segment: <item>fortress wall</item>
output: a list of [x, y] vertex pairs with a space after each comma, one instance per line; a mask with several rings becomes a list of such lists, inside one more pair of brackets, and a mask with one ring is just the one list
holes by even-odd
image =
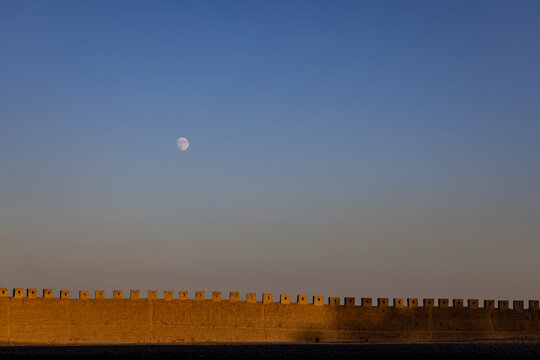
[[233, 301], [221, 299], [221, 293], [213, 293], [210, 299], [205, 299], [204, 295], [186, 300], [187, 295], [176, 298], [166, 297], [159, 300], [153, 291], [145, 298], [140, 298], [139, 293], [126, 294], [132, 298], [122, 298], [115, 292], [115, 299], [88, 299], [87, 293], [81, 292], [81, 299], [69, 298], [69, 293], [61, 292], [61, 298], [47, 297], [22, 297], [16, 292], [17, 297], [2, 297], [0, 292], [0, 344], [123, 344], [213, 342], [316, 342], [413, 341], [461, 341], [491, 339], [540, 339], [540, 312], [535, 301], [526, 309], [521, 308], [519, 302], [516, 309], [509, 309], [505, 302], [497, 303], [486, 302], [486, 307], [477, 308], [474, 301], [469, 302], [473, 307], [464, 306], [460, 301], [450, 302], [457, 306], [450, 306], [448, 301], [434, 302], [429, 299], [421, 307], [415, 299], [406, 302], [402, 299], [391, 302], [381, 298], [380, 306], [376, 306], [366, 299], [363, 306], [355, 306], [351, 297], [346, 303], [337, 298], [330, 298], [330, 304], [321, 304], [321, 297], [314, 297], [315, 304], [299, 303], [290, 303], [291, 295], [276, 297], [277, 303], [267, 296], [261, 301], [238, 301], [238, 295], [233, 297]]

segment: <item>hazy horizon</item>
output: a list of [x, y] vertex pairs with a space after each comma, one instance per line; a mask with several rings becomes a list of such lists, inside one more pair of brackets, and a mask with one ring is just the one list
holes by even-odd
[[[106, 290], [109, 296], [113, 289], [219, 291], [261, 292], [333, 296], [530, 299], [539, 298], [540, 201], [540, 1], [465, 1], [359, 2], [353, 1], [243, 2], [186, 1], [137, 2], [1, 1], [0, 9], [0, 287]], [[176, 139], [182, 136], [190, 140], [188, 151], [178, 151]]]

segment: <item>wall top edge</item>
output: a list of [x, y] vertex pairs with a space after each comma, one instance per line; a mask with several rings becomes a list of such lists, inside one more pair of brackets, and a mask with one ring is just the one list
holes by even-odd
[[[81, 300], [160, 300], [226, 301], [237, 302], [241, 300], [238, 291], [230, 291], [228, 299], [223, 299], [220, 291], [213, 291], [207, 298], [204, 291], [195, 291], [190, 298], [188, 291], [179, 291], [165, 290], [160, 298], [157, 290], [148, 290], [146, 298], [140, 290], [131, 290], [126, 294], [121, 290], [112, 290], [112, 297], [105, 297], [105, 290], [94, 290], [91, 298], [90, 291], [80, 290], [78, 298], [72, 297], [69, 290], [54, 291], [53, 289], [43, 289], [40, 297], [36, 288], [25, 289], [15, 287], [11, 293], [7, 288], [0, 288], [0, 298], [31, 299], [41, 298], [48, 299]], [[361, 298], [361, 303], [357, 305], [354, 297], [344, 297], [343, 302], [341, 297], [326, 297], [326, 303], [323, 296], [312, 296], [312, 301], [308, 305], [317, 305], [369, 307], [376, 307], [412, 308], [421, 307], [450, 308], [470, 308], [509, 309], [518, 310], [525, 310], [525, 300], [498, 300], [488, 299], [481, 302], [477, 299], [467, 299], [466, 303], [462, 298], [455, 298], [450, 302], [448, 298], [438, 298], [436, 303], [434, 298], [424, 298], [421, 306], [417, 298], [393, 298], [391, 303], [388, 298], [376, 298], [377, 303], [373, 304], [372, 298]], [[293, 302], [290, 294], [280, 294], [275, 301], [272, 293], [261, 293], [258, 301], [256, 293], [246, 293], [243, 302], [269, 304], [273, 303], [290, 304], [308, 304], [307, 295], [297, 295], [297, 301]], [[528, 300], [528, 310], [539, 310], [539, 300]]]

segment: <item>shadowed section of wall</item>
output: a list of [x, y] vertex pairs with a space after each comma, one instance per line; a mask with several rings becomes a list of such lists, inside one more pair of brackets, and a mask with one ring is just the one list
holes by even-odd
[[379, 341], [439, 341], [444, 340], [463, 341], [485, 339], [540, 339], [540, 312], [535, 306], [525, 309], [416, 306], [356, 306], [350, 301], [345, 305], [321, 305], [274, 302], [270, 303], [221, 300], [190, 300], [149, 298], [141, 299], [93, 299], [0, 297], [0, 344], [127, 344], [209, 342], [352, 342]]

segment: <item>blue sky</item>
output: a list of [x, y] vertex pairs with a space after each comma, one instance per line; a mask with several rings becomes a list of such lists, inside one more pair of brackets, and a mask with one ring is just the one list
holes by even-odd
[[[377, 2], [339, 1], [153, 2], [0, 1], [0, 261], [1, 285], [6, 287], [103, 288], [140, 288], [304, 293], [329, 296], [537, 297], [538, 254], [540, 250], [540, 3], [536, 1], [391, 1]], [[178, 152], [175, 139], [185, 135], [192, 144], [187, 152]]]

